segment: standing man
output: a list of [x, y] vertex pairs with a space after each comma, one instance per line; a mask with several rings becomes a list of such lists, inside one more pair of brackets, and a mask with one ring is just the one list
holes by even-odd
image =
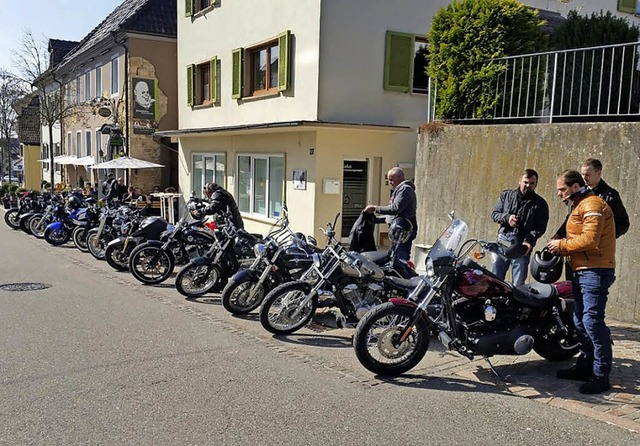
[[406, 260], [410, 260], [412, 242], [416, 238], [417, 230], [417, 221], [416, 217], [417, 199], [413, 182], [405, 179], [404, 171], [399, 167], [392, 167], [387, 174], [387, 179], [393, 190], [389, 205], [383, 206], [368, 205], [363, 212], [374, 213], [390, 216], [386, 219], [389, 226], [394, 220], [402, 218], [406, 219], [412, 224], [412, 231], [408, 240], [398, 246], [396, 253], [399, 259]]
[[106, 197], [107, 200], [111, 200], [115, 199], [119, 201], [123, 201], [128, 192], [128, 187], [124, 184], [124, 180], [122, 177], [118, 177], [118, 179], [114, 182], [112, 182], [110, 188]]
[[544, 199], [534, 192], [538, 182], [538, 173], [532, 169], [525, 169], [519, 181], [519, 188], [511, 190], [503, 190], [492, 213], [492, 221], [500, 225], [498, 238], [517, 244], [524, 245], [524, 254], [520, 257], [513, 259], [506, 259], [493, 254], [491, 269], [493, 274], [504, 281], [510, 265], [511, 266], [513, 285], [518, 286], [524, 284], [528, 274], [528, 268], [531, 251], [539, 237], [545, 233], [549, 217], [549, 210], [548, 205]]
[[605, 310], [608, 297], [608, 290], [615, 280], [615, 249], [616, 245], [614, 216], [610, 207], [587, 187], [580, 173], [574, 170], [566, 170], [557, 177], [557, 195], [570, 207], [571, 211], [566, 223], [566, 237], [552, 240], [547, 243], [547, 248], [551, 253], [568, 257], [573, 272], [572, 287], [574, 302], [574, 320], [580, 340], [580, 354], [575, 365], [569, 369], [558, 371], [557, 378], [588, 381], [579, 387], [579, 391], [584, 394], [597, 394], [610, 389], [609, 375], [612, 365], [612, 349], [609, 329], [605, 323]]
[[216, 183], [210, 182], [205, 185], [203, 191], [209, 200], [209, 203], [205, 209], [205, 213], [209, 215], [216, 214], [222, 211], [230, 212], [232, 216], [232, 222], [237, 229], [243, 229], [244, 227], [243, 221], [237, 205], [232, 195], [222, 187]]
[[616, 239], [623, 235], [628, 231], [630, 224], [629, 217], [620, 197], [618, 191], [610, 186], [601, 178], [602, 174], [602, 164], [598, 159], [590, 158], [582, 163], [581, 172], [582, 177], [588, 187], [599, 197], [607, 203], [613, 212], [615, 223]]

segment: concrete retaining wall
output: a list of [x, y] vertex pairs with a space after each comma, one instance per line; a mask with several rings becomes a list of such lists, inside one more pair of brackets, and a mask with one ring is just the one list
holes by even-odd
[[550, 238], [562, 222], [568, 208], [556, 197], [555, 184], [557, 174], [566, 169], [579, 169], [583, 160], [593, 156], [603, 162], [603, 178], [620, 193], [631, 219], [631, 228], [617, 243], [617, 281], [612, 287], [608, 305], [608, 316], [617, 320], [636, 323], [640, 322], [639, 275], [640, 241], [639, 205], [636, 198], [640, 196], [640, 184], [637, 179], [640, 168], [640, 123], [575, 123], [567, 124], [486, 125], [474, 126], [431, 124], [424, 127], [419, 134], [416, 158], [416, 183], [419, 203], [418, 212], [419, 233], [415, 243], [431, 244], [449, 224], [447, 213], [452, 210], [470, 225], [470, 236], [494, 240], [498, 227], [489, 216], [502, 189], [517, 187], [518, 180], [525, 168], [537, 169], [540, 176], [537, 192], [546, 199], [550, 207], [549, 227], [537, 247]]

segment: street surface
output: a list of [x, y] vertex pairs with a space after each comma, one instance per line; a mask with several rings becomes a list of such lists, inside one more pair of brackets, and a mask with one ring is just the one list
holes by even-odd
[[[69, 244], [57, 248], [18, 231], [13, 231], [0, 222], [0, 445], [126, 444], [145, 445], [343, 445], [423, 445], [639, 445], [639, 434], [589, 417], [508, 393], [504, 388], [454, 374], [452, 370], [470, 361], [443, 350], [436, 340], [424, 361], [412, 374], [395, 380], [379, 380], [359, 365], [350, 346], [351, 330], [332, 330], [317, 324], [288, 337], [275, 338], [262, 329], [255, 315], [237, 319], [226, 312], [215, 295], [189, 302], [175, 291], [172, 279], [160, 286], [143, 286], [128, 273], [119, 273]], [[7, 291], [1, 287], [19, 282], [51, 285], [43, 290]], [[549, 380], [555, 380], [555, 370], [562, 365], [549, 365]]]

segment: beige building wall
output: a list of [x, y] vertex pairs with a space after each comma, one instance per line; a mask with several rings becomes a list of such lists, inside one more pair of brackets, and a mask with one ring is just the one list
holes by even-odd
[[40, 183], [41, 179], [42, 165], [38, 161], [40, 158], [40, 146], [32, 145], [23, 145], [23, 179], [24, 185], [23, 187], [27, 189], [40, 190], [41, 186]]

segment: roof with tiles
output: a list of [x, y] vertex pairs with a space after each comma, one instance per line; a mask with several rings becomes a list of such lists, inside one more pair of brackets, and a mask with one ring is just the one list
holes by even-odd
[[172, 37], [177, 36], [177, 11], [176, 0], [125, 0], [88, 34], [83, 39], [75, 49], [64, 58], [62, 66], [109, 37], [112, 32], [127, 31]]
[[53, 67], [59, 64], [70, 51], [77, 47], [80, 42], [76, 41], [71, 41], [55, 39], [49, 39], [48, 50], [50, 54], [49, 67]]

